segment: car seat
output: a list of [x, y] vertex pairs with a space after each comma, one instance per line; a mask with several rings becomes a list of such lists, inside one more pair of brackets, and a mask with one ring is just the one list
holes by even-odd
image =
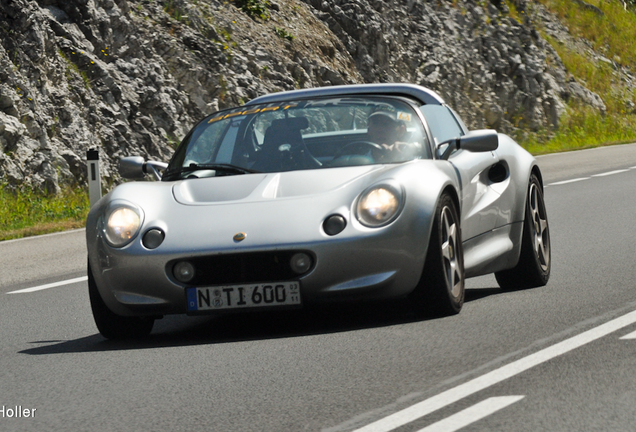
[[274, 120], [266, 131], [261, 149], [258, 153], [258, 158], [252, 169], [256, 171], [270, 172], [295, 170], [302, 169], [314, 169], [322, 166], [321, 162], [312, 156], [305, 144], [302, 138], [301, 130], [308, 127], [309, 123], [306, 117], [289, 117], [286, 118]]

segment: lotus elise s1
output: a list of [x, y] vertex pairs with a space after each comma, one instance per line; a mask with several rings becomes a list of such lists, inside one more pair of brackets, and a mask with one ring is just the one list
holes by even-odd
[[259, 97], [240, 107], [219, 111], [201, 120], [183, 139], [169, 162], [147, 161], [136, 155], [120, 160], [120, 172], [123, 178], [146, 180], [122, 183], [99, 200], [89, 212], [86, 229], [90, 302], [98, 330], [109, 339], [149, 335], [155, 319], [167, 314], [245, 313], [250, 310], [302, 308], [314, 303], [409, 298], [409, 307], [439, 315], [457, 314], [463, 306], [465, 279], [493, 272], [502, 289], [515, 289], [546, 285], [551, 269], [550, 239], [541, 172], [534, 158], [509, 137], [492, 130], [470, 130], [436, 92], [411, 84], [374, 84], [330, 87], [277, 93]]

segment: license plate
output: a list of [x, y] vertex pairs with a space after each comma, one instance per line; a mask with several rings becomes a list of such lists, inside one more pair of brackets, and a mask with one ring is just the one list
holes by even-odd
[[188, 312], [242, 308], [269, 307], [274, 306], [301, 305], [299, 282], [277, 282], [275, 283], [263, 283], [239, 285], [204, 287], [195, 287], [186, 289]]

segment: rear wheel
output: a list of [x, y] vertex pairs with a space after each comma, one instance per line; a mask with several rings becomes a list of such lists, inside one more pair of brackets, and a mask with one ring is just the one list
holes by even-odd
[[92, 311], [96, 325], [100, 333], [105, 337], [109, 339], [122, 339], [141, 338], [149, 335], [154, 324], [154, 317], [129, 317], [117, 315], [110, 310], [104, 302], [99, 292], [89, 264], [88, 269], [88, 276], [89, 294]]
[[419, 311], [440, 316], [452, 315], [459, 313], [464, 303], [465, 281], [461, 232], [457, 208], [452, 198], [445, 193], [441, 198], [436, 209], [435, 218], [424, 268], [420, 281], [413, 295], [413, 299], [416, 303]]
[[534, 173], [530, 178], [525, 209], [525, 216], [520, 257], [518, 263], [514, 268], [495, 273], [496, 279], [501, 288], [509, 290], [537, 287], [546, 285], [550, 277], [551, 261], [550, 233], [541, 184]]

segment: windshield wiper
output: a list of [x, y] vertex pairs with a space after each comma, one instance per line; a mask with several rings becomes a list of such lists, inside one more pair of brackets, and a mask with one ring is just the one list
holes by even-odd
[[169, 170], [164, 174], [163, 178], [169, 180], [181, 177], [185, 174], [203, 170], [213, 170], [221, 173], [224, 175], [240, 174], [257, 173], [258, 171], [253, 170], [229, 164], [198, 164], [192, 163], [185, 167], [181, 167], [173, 170]]

